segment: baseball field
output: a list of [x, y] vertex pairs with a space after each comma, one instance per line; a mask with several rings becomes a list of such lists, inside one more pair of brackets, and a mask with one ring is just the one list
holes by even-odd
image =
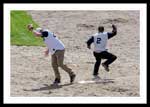
[[[65, 97], [69, 96], [72, 97], [84, 96], [82, 97], [136, 97], [140, 96], [140, 79], [139, 81], [140, 73], [140, 45], [139, 47], [140, 39], [140, 26], [139, 11], [121, 11], [117, 10], [109, 11], [43, 11], [32, 10], [28, 11], [12, 11], [11, 14], [11, 82], [11, 86], [10, 93], [12, 97]], [[66, 48], [65, 59], [65, 63], [69, 65], [76, 74], [76, 78], [74, 84], [69, 84], [69, 77], [67, 73], [60, 68], [61, 78], [61, 84], [57, 87], [51, 86], [54, 79], [54, 73], [51, 64], [51, 56], [45, 57], [44, 52], [46, 48], [41, 39], [34, 37], [31, 32], [26, 29], [26, 25], [31, 22], [35, 27], [40, 26], [40, 27], [48, 29], [56, 34], [59, 39], [63, 42]], [[105, 31], [112, 31], [111, 24], [115, 24], [118, 28], [118, 32], [116, 36], [109, 40], [108, 45], [108, 51], [116, 55], [117, 59], [114, 63], [110, 65], [110, 72], [106, 72], [102, 66], [100, 66], [99, 75], [103, 79], [109, 80], [105, 82], [95, 83], [80, 84], [79, 81], [86, 80], [84, 81], [92, 80], [93, 76], [92, 76], [95, 60], [93, 55], [92, 50], [87, 49], [86, 42], [90, 35], [97, 32], [97, 27], [102, 24], [105, 28]]]

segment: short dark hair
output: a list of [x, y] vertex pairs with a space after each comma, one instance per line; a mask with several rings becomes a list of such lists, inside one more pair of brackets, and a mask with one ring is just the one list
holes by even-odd
[[103, 26], [99, 26], [98, 29], [99, 32], [103, 32], [104, 31], [104, 27]]

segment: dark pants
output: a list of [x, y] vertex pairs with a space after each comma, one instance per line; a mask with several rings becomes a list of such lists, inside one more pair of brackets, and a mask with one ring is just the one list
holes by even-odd
[[110, 64], [118, 58], [114, 55], [106, 51], [104, 51], [100, 53], [93, 52], [94, 56], [95, 56], [96, 62], [94, 66], [94, 70], [93, 75], [98, 75], [99, 68], [101, 63], [101, 59], [108, 59], [103, 63], [108, 66], [110, 65], [108, 64]]

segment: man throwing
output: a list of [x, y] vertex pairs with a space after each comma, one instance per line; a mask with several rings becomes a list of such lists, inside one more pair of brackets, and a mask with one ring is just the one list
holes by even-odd
[[61, 82], [61, 77], [59, 72], [58, 67], [60, 67], [68, 73], [70, 77], [70, 83], [72, 83], [74, 81], [75, 77], [74, 71], [73, 73], [71, 69], [72, 68], [70, 68], [66, 65], [63, 63], [64, 59], [65, 47], [63, 43], [51, 32], [49, 30], [40, 28], [36, 28], [36, 30], [34, 30], [34, 28], [32, 24], [29, 24], [27, 27], [29, 31], [32, 31], [36, 37], [42, 37], [45, 44], [46, 44], [47, 48], [46, 52], [45, 50], [45, 54], [47, 57], [50, 52], [52, 57], [51, 60], [52, 58], [52, 65], [55, 75], [54, 85], [55, 84], [57, 84]]
[[106, 69], [104, 70], [109, 71], [109, 65], [114, 61], [118, 58], [117, 57], [111, 53], [108, 52], [106, 48], [107, 43], [108, 39], [109, 39], [116, 35], [117, 33], [117, 29], [115, 25], [112, 25], [113, 30], [111, 31], [113, 32], [104, 32], [104, 28], [103, 26], [99, 26], [98, 29], [98, 33], [95, 34], [90, 38], [89, 39], [87, 42], [87, 46], [90, 50], [91, 47], [90, 46], [93, 42], [94, 44], [94, 51], [93, 53], [96, 60], [96, 62], [94, 66], [94, 70], [93, 74], [95, 78], [98, 75], [99, 67], [101, 63], [101, 59], [107, 59], [103, 64], [102, 62], [102, 66]]

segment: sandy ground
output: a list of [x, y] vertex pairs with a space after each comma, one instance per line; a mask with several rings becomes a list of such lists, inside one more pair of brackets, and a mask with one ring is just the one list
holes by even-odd
[[[32, 15], [33, 19], [42, 27], [50, 30], [56, 34], [63, 42], [66, 46], [65, 61], [72, 69], [76, 74], [75, 84], [69, 85], [69, 77], [67, 73], [61, 69], [60, 70], [61, 75], [62, 79], [59, 87], [55, 87], [50, 85], [54, 79], [54, 74], [53, 70], [51, 66], [51, 56], [45, 58], [44, 55], [45, 47], [27, 46], [11, 46], [11, 96], [20, 96], [18, 97], [29, 96], [35, 97], [37, 96], [41, 97], [54, 96], [97, 96], [101, 97], [108, 96], [117, 97], [140, 96], [139, 91], [139, 79], [140, 71], [139, 64], [140, 60], [139, 35], [139, 11], [28, 11], [28, 13]], [[108, 48], [110, 52], [114, 53], [118, 58], [110, 67], [110, 73], [106, 72], [103, 67], [100, 67], [99, 76], [104, 79], [109, 79], [109, 81], [102, 83], [80, 84], [79, 85], [78, 81], [86, 80], [90, 80], [93, 78], [92, 74], [95, 61], [91, 50], [87, 49], [85, 42], [90, 36], [92, 34], [97, 32], [97, 27], [100, 25], [104, 25], [106, 31], [111, 31], [111, 23], [116, 24], [118, 29], [118, 35], [110, 40], [109, 41]]]

